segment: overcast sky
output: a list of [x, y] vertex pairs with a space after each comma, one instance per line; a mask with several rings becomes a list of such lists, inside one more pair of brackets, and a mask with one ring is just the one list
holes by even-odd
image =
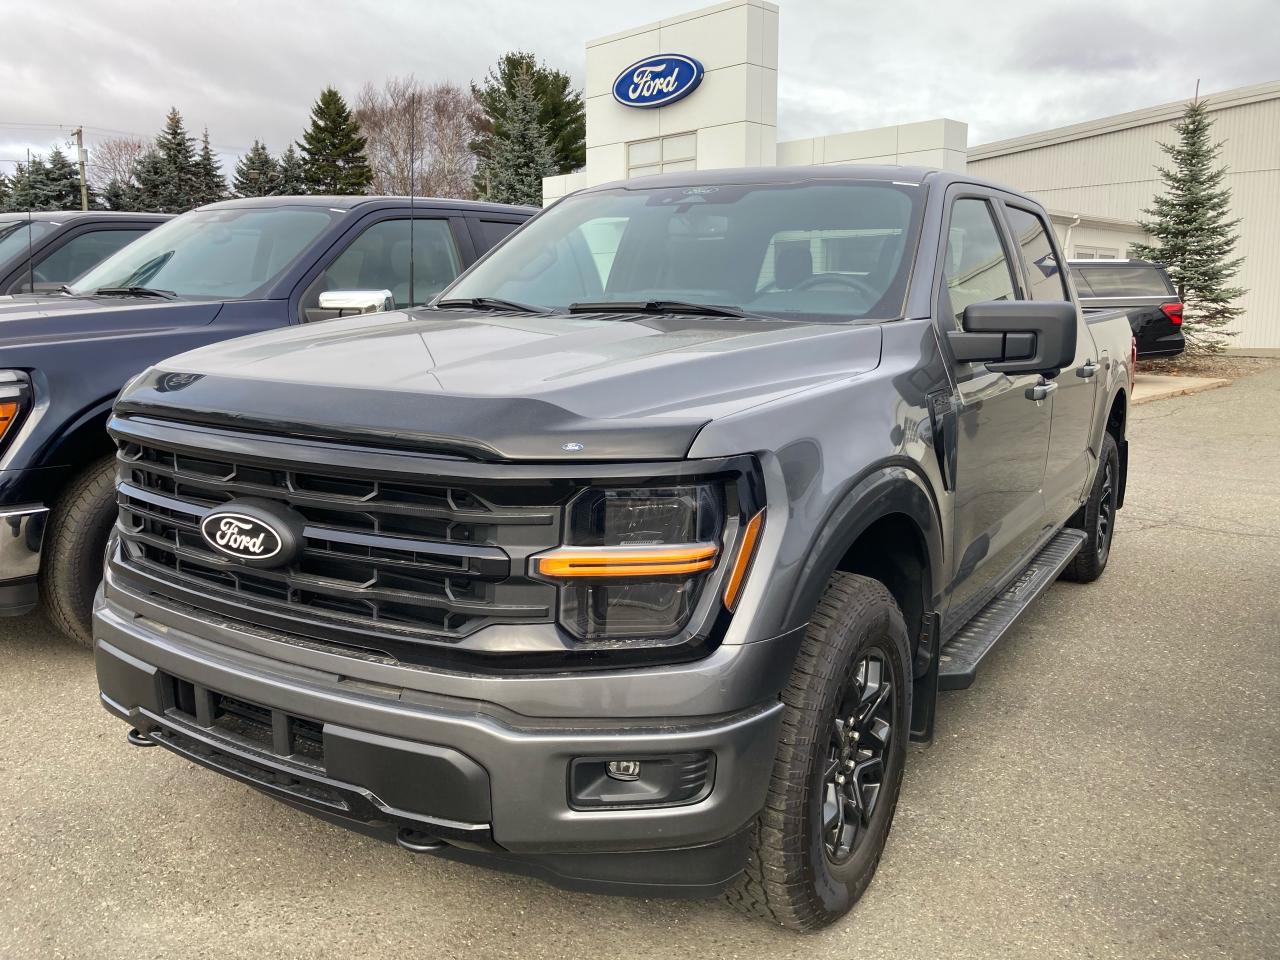
[[[0, 170], [32, 150], [42, 152], [65, 140], [71, 126], [84, 124], [89, 142], [120, 132], [153, 137], [170, 105], [177, 105], [193, 132], [207, 127], [218, 152], [230, 158], [261, 137], [274, 152], [300, 136], [311, 102], [326, 83], [351, 96], [365, 81], [412, 73], [427, 81], [477, 79], [507, 49], [528, 49], [582, 82], [585, 40], [699, 7], [699, 0], [540, 0], [372, 0], [341, 3], [334, 0], [222, 0], [212, 3], [142, 0], [0, 0], [0, 19], [7, 27], [0, 63]], [[1280, 21], [1275, 0], [1186, 0], [1038, 3], [979, 0], [780, 0], [779, 136], [788, 139], [944, 116], [968, 122], [971, 145], [1190, 96], [1198, 77], [1205, 93], [1279, 79]]]

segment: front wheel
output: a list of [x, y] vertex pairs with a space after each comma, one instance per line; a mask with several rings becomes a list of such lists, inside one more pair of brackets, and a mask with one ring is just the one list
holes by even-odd
[[112, 455], [94, 463], [73, 480], [50, 512], [41, 567], [41, 598], [50, 619], [66, 635], [87, 648], [92, 646], [91, 611], [93, 596], [102, 578], [105, 548], [116, 514], [115, 459]]
[[902, 780], [911, 709], [910, 660], [907, 632], [899, 607], [882, 583], [862, 576], [836, 572], [816, 610], [782, 698], [785, 705], [781, 736], [765, 807], [755, 827], [746, 870], [726, 896], [741, 911], [795, 930], [812, 930], [826, 925], [845, 915], [871, 882], [887, 839]]
[[1119, 453], [1116, 441], [1110, 433], [1104, 433], [1098, 467], [1088, 500], [1068, 524], [1069, 528], [1079, 529], [1086, 533], [1087, 540], [1062, 574], [1062, 578], [1073, 582], [1088, 583], [1097, 580], [1105, 570], [1114, 536], [1117, 500], [1119, 491]]

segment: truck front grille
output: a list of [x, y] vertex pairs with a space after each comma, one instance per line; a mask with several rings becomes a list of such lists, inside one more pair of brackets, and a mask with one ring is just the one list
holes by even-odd
[[[119, 441], [118, 518], [122, 565], [149, 581], [151, 592], [275, 630], [353, 645], [399, 657], [406, 643], [453, 644], [489, 624], [550, 622], [555, 600], [554, 587], [525, 577], [527, 556], [560, 542], [561, 505], [572, 492], [547, 483], [534, 488], [427, 477], [397, 478], [363, 477], [218, 454], [199, 454], [126, 440]], [[303, 550], [288, 566], [267, 569], [247, 566], [213, 552], [199, 532], [199, 522], [210, 509], [247, 496], [285, 503], [305, 519]]]

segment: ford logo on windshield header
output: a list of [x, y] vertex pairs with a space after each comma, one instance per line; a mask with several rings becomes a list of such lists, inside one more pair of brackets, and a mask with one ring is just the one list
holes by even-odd
[[692, 93], [700, 83], [704, 74], [704, 67], [698, 60], [680, 54], [662, 54], [649, 57], [631, 65], [620, 73], [613, 86], [613, 99], [625, 106], [639, 108], [655, 108], [675, 102]]
[[303, 519], [285, 505], [249, 498], [229, 503], [211, 510], [200, 522], [200, 533], [205, 542], [217, 553], [256, 566], [279, 566], [289, 563], [301, 548]]

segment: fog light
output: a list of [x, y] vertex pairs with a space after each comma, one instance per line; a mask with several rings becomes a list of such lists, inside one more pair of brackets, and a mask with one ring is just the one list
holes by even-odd
[[576, 809], [673, 806], [698, 802], [710, 793], [714, 781], [715, 757], [709, 752], [659, 755], [646, 755], [631, 759], [578, 758], [571, 761], [568, 773], [570, 806]]
[[639, 761], [631, 760], [615, 760], [607, 762], [606, 769], [607, 775], [614, 780], [625, 781], [635, 781], [639, 779], [641, 771], [641, 765]]

